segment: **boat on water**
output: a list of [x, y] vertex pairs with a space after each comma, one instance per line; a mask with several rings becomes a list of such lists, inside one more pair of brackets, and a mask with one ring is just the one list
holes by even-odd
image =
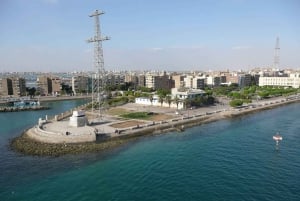
[[273, 140], [278, 141], [282, 141], [282, 139], [283, 139], [281, 135], [277, 132], [276, 135], [273, 136]]
[[278, 149], [279, 145], [279, 141], [283, 141], [281, 140], [283, 139], [281, 135], [277, 132], [276, 135], [273, 136], [273, 140], [275, 140], [276, 144], [276, 149]]
[[18, 101], [13, 103], [14, 107], [19, 107], [34, 106], [38, 106], [40, 105], [39, 101], [29, 100], [21, 100], [23, 101]]

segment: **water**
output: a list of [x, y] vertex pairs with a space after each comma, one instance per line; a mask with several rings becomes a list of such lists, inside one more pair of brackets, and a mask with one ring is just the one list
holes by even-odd
[[[51, 157], [36, 157], [20, 155], [9, 150], [7, 146], [8, 140], [12, 137], [18, 135], [20, 131], [36, 122], [37, 113], [18, 113], [1, 115], [0, 190], [0, 200], [35, 200], [39, 201], [58, 200], [202, 200], [300, 200], [300, 132], [300, 109], [300, 103], [282, 107], [238, 118], [220, 121], [192, 128], [180, 133], [172, 133], [149, 137], [145, 137], [114, 150], [98, 153], [75, 156]], [[280, 144], [279, 150], [275, 150], [275, 143], [271, 137], [278, 131], [282, 134], [283, 140]], [[64, 107], [59, 103], [55, 103], [57, 107]], [[23, 120], [22, 116], [28, 117]]]

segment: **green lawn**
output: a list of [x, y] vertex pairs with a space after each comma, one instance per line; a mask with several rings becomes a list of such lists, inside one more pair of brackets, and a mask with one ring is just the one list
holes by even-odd
[[120, 115], [120, 116], [124, 118], [135, 119], [142, 119], [146, 120], [144, 119], [149, 119], [151, 116], [152, 115], [147, 112], [134, 112], [132, 113], [128, 113]]

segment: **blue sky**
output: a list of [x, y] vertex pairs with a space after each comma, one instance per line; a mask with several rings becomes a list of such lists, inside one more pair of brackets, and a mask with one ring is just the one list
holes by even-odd
[[0, 72], [19, 71], [82, 71], [93, 70], [93, 45], [84, 41], [94, 35], [94, 20], [87, 16], [97, 9], [105, 11], [105, 15], [100, 18], [101, 23], [102, 35], [110, 36], [112, 40], [103, 42], [105, 64], [105, 68], [109, 70], [135, 70], [139, 69], [172, 70], [245, 69], [264, 66], [272, 66], [276, 37], [280, 36], [280, 67], [300, 68], [300, 0], [153, 0], [13, 0], [1, 0], [0, 5]]

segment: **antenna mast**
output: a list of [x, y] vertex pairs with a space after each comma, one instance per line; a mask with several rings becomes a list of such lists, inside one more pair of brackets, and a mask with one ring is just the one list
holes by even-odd
[[279, 37], [277, 37], [276, 42], [276, 43], [274, 51], [274, 68], [278, 69], [279, 67], [280, 57], [279, 53], [280, 53], [279, 41]]
[[94, 112], [94, 108], [97, 102], [99, 112], [98, 114], [101, 118], [101, 106], [103, 103], [104, 97], [104, 93], [106, 81], [105, 76], [104, 62], [102, 45], [102, 41], [108, 40], [111, 38], [107, 37], [102, 37], [101, 34], [99, 15], [105, 14], [103, 13], [105, 12], [96, 10], [95, 12], [88, 16], [90, 17], [94, 17], [95, 21], [95, 36], [87, 40], [88, 43], [94, 43], [94, 61], [95, 73], [92, 77], [92, 113]]

